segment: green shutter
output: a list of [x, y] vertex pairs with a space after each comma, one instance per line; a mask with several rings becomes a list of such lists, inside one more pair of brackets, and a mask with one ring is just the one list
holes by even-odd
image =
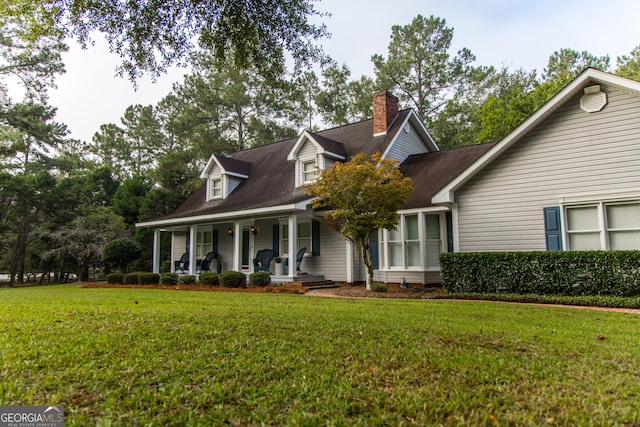
[[546, 244], [546, 249], [549, 251], [553, 251], [562, 250], [562, 235], [560, 215], [560, 206], [555, 206], [553, 207], [546, 207], [543, 209], [544, 213], [544, 221]]
[[445, 212], [446, 222], [447, 244], [447, 251], [453, 253], [454, 249], [453, 223], [452, 214], [451, 212]]
[[379, 268], [379, 256], [378, 243], [379, 245], [378, 236], [378, 232], [376, 231], [370, 235], [369, 242], [371, 257], [374, 270]]
[[273, 256], [275, 257], [279, 257], [279, 231], [280, 227], [278, 223], [274, 224], [273, 223], [272, 234], [272, 244]]
[[320, 256], [320, 222], [316, 220], [312, 220], [311, 226], [312, 230], [311, 229], [312, 235], [312, 256]]

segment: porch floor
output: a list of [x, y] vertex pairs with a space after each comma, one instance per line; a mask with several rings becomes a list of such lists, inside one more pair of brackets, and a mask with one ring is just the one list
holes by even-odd
[[325, 282], [324, 276], [319, 275], [310, 275], [306, 274], [293, 276], [293, 278], [287, 275], [277, 275], [273, 274], [269, 277], [271, 277], [271, 283], [279, 283], [298, 282], [302, 283], [309, 282]]

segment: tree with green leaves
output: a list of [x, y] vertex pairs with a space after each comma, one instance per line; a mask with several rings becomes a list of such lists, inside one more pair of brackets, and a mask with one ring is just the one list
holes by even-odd
[[320, 178], [306, 189], [308, 194], [314, 197], [311, 204], [314, 209], [329, 209], [323, 215], [323, 221], [331, 228], [353, 243], [361, 252], [367, 271], [366, 287], [370, 291], [373, 278], [373, 263], [368, 236], [380, 229], [395, 229], [398, 220], [397, 213], [400, 206], [405, 202], [413, 187], [411, 178], [404, 176], [399, 170], [397, 161], [385, 159], [378, 152], [370, 156], [361, 153], [355, 156], [347, 163], [336, 162], [329, 169], [321, 171]]
[[108, 263], [111, 263], [115, 265], [120, 269], [122, 273], [126, 273], [129, 265], [141, 256], [142, 251], [140, 245], [133, 239], [126, 237], [122, 237], [109, 241], [104, 247], [102, 253], [103, 260]]
[[475, 60], [475, 56], [465, 47], [452, 56], [449, 52], [453, 37], [453, 28], [447, 27], [444, 19], [432, 16], [428, 18], [417, 15], [410, 24], [404, 26], [396, 25], [392, 27], [391, 41], [388, 46], [388, 53], [386, 59], [381, 55], [373, 55], [372, 60], [375, 67], [377, 86], [392, 90], [399, 98], [402, 104], [413, 107], [427, 126], [455, 94], [464, 91], [469, 82], [469, 77], [474, 69], [470, 64]]
[[251, 147], [295, 136], [297, 132], [287, 125], [287, 109], [290, 85], [281, 78], [266, 78], [258, 74], [257, 69], [250, 65], [239, 67], [235, 65], [231, 58], [223, 63], [219, 63], [211, 52], [201, 52], [196, 58], [193, 64], [193, 73], [186, 76], [183, 82], [174, 86], [174, 114], [171, 119], [174, 136], [192, 146], [194, 155], [205, 160], [213, 153], [228, 154]]
[[182, 64], [194, 48], [193, 44], [196, 39], [202, 47], [212, 50], [220, 63], [229, 59], [226, 52], [233, 51], [231, 59], [239, 68], [254, 63], [263, 75], [279, 75], [284, 71], [287, 54], [298, 65], [322, 58], [322, 52], [316, 42], [328, 34], [323, 24], [311, 24], [311, 20], [325, 15], [316, 10], [312, 0], [277, 0], [268, 2], [243, 0], [165, 1], [131, 1], [121, 0], [88, 2], [83, 0], [22, 0], [0, 3], [0, 16], [9, 17], [22, 21], [24, 26], [19, 35], [23, 40], [36, 41], [46, 36], [63, 37], [74, 37], [85, 47], [96, 33], [102, 33], [109, 43], [110, 49], [123, 59], [119, 72], [134, 80], [145, 72], [157, 76], [173, 64]]
[[617, 57], [617, 68], [615, 73], [620, 76], [640, 81], [640, 44], [631, 51], [630, 55], [625, 55]]
[[346, 65], [339, 66], [333, 65], [322, 70], [323, 79], [321, 88], [315, 97], [317, 106], [323, 120], [327, 125], [339, 126], [358, 121], [364, 120], [372, 116], [372, 107], [371, 96], [376, 90], [375, 84], [371, 78], [363, 76], [358, 80], [350, 80], [351, 72]]
[[121, 119], [122, 127], [115, 124], [102, 124], [99, 131], [94, 135], [91, 150], [100, 160], [103, 165], [108, 165], [112, 167], [118, 178], [123, 179], [137, 175], [146, 174], [157, 166], [157, 158], [164, 153], [169, 152], [168, 139], [165, 135], [159, 118], [151, 105], [143, 106], [138, 104], [129, 106]]

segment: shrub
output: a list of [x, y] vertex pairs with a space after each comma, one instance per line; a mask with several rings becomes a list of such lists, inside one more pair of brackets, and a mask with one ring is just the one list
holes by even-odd
[[106, 275], [106, 280], [108, 284], [123, 284], [123, 276], [125, 276], [121, 273], [113, 273]]
[[263, 287], [268, 286], [271, 282], [271, 278], [269, 273], [262, 271], [252, 273], [249, 277], [249, 282], [250, 286]]
[[238, 288], [246, 286], [246, 278], [245, 274], [241, 272], [229, 271], [224, 271], [219, 276], [219, 281], [221, 286], [231, 288]]
[[160, 279], [160, 275], [156, 273], [142, 273], [138, 276], [139, 280], [139, 284], [142, 285], [151, 285], [158, 284]]
[[135, 241], [130, 238], [124, 237], [110, 241], [106, 244], [103, 250], [103, 259], [107, 262], [117, 265], [123, 273], [125, 273], [129, 264], [140, 257], [142, 253], [140, 245]]
[[386, 284], [379, 282], [372, 282], [371, 286], [371, 290], [374, 292], [387, 292], [387, 288]]
[[167, 273], [171, 271], [171, 261], [169, 260], [165, 260], [161, 262], [160, 267], [160, 273]]
[[192, 284], [196, 283], [196, 277], [193, 275], [180, 275], [178, 279], [178, 283], [181, 284], [186, 284], [184, 285]]
[[139, 284], [139, 272], [131, 272], [133, 273], [128, 273], [123, 276], [123, 284]]
[[506, 252], [466, 253], [442, 253], [440, 259], [442, 280], [444, 289], [449, 292], [536, 294], [543, 295], [573, 295], [577, 296], [598, 295], [640, 296], [640, 251], [550, 251], [548, 252]]
[[217, 273], [209, 272], [204, 272], [206, 273], [201, 273], [199, 277], [199, 282], [204, 285], [217, 286], [219, 285], [219, 278]]
[[164, 273], [160, 275], [160, 284], [165, 285], [176, 285], [178, 282], [178, 274], [176, 273]]

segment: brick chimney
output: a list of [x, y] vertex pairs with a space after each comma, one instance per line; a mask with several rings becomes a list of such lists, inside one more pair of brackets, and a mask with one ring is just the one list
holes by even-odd
[[389, 128], [397, 116], [398, 114], [398, 98], [393, 95], [388, 91], [382, 91], [374, 94], [373, 97], [373, 132], [375, 136], [386, 134]]

